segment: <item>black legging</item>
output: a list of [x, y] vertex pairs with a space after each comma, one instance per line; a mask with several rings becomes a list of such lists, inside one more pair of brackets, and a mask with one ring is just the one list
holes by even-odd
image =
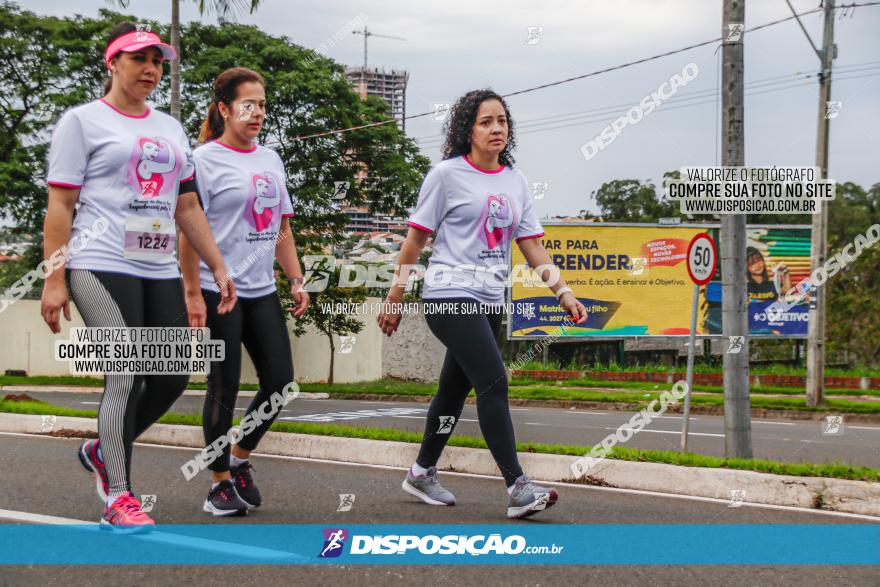
[[[258, 298], [246, 299], [240, 297], [232, 311], [223, 315], [216, 314], [221, 294], [202, 289], [207, 309], [207, 323], [212, 340], [223, 339], [225, 346], [225, 359], [221, 362], [212, 362], [207, 379], [207, 391], [203, 411], [203, 427], [206, 445], [211, 445], [217, 438], [228, 433], [231, 426], [239, 388], [241, 367], [241, 347], [243, 343], [256, 368], [260, 386], [244, 415], [253, 412], [265, 402], [269, 401], [273, 393], [281, 393], [285, 386], [293, 381], [293, 368], [290, 342], [283, 310], [276, 292]], [[252, 452], [278, 415], [277, 411], [239, 441], [238, 446]], [[220, 472], [229, 471], [230, 447], [228, 443], [223, 450], [223, 456], [214, 460], [209, 466], [210, 471]]]
[[[437, 434], [443, 416], [454, 416], [457, 424], [470, 389], [475, 389], [479, 425], [484, 438], [509, 487], [523, 473], [517, 458], [514, 432], [508, 404], [508, 385], [506, 373], [497, 342], [504, 310], [499, 306], [497, 311], [492, 310], [489, 314], [465, 313], [426, 313], [425, 318], [430, 330], [447, 348], [440, 376], [438, 390], [429, 407], [424, 436], [416, 463], [421, 467], [428, 468], [436, 464], [451, 433]], [[427, 299], [425, 302], [470, 304], [474, 308], [478, 305], [472, 298]]]
[[[145, 279], [125, 274], [69, 268], [66, 273], [73, 299], [87, 327], [187, 327], [188, 323], [181, 279]], [[112, 375], [105, 375], [105, 383], [98, 416], [98, 430], [102, 454], [108, 477], [110, 496], [117, 496], [130, 490], [130, 475], [132, 448], [135, 440], [170, 408], [187, 387], [189, 375]]]

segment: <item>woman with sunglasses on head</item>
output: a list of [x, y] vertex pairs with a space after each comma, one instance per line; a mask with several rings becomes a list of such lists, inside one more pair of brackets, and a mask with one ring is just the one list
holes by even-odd
[[[60, 332], [60, 314], [71, 320], [64, 274], [86, 327], [123, 328], [146, 327], [188, 327], [180, 273], [175, 256], [176, 226], [180, 227], [209, 266], [214, 279], [223, 284], [218, 312], [227, 313], [236, 303], [235, 287], [225, 279], [227, 270], [198, 201], [188, 140], [179, 121], [150, 107], [146, 101], [161, 80], [163, 61], [176, 58], [175, 51], [155, 34], [123, 22], [112, 29], [103, 59], [110, 76], [103, 98], [68, 110], [58, 122], [52, 137], [48, 170], [49, 196], [44, 228], [44, 253], [48, 259], [65, 250], [65, 273], [56, 270], [47, 277], [42, 296], [42, 316], [54, 333]], [[149, 531], [154, 524], [130, 489], [131, 457], [134, 440], [166, 412], [187, 387], [188, 374], [157, 374], [107, 373], [98, 418], [98, 439], [84, 443], [77, 452], [82, 465], [96, 477], [97, 491], [104, 504], [101, 528], [136, 532]], [[96, 222], [103, 222], [108, 230], [82, 248], [66, 247], [86, 235]]]
[[[294, 214], [287, 188], [284, 164], [276, 152], [255, 143], [266, 116], [265, 81], [260, 74], [245, 68], [232, 68], [222, 73], [214, 82], [214, 95], [198, 141], [203, 144], [193, 152], [201, 198], [211, 228], [223, 255], [233, 270], [231, 276], [239, 296], [237, 306], [225, 316], [214, 310], [220, 297], [208, 266], [201, 262], [186, 238], [181, 238], [181, 262], [191, 327], [208, 326], [212, 338], [225, 341], [225, 360], [211, 363], [203, 412], [203, 429], [208, 447], [231, 428], [240, 381], [242, 343], [254, 363], [261, 386], [245, 413], [257, 415], [259, 409], [294, 380], [291, 348], [285, 317], [276, 291], [275, 258], [293, 283], [294, 317], [301, 317], [308, 307], [309, 297], [302, 287], [303, 279], [289, 220]], [[261, 409], [260, 424], [250, 430], [242, 425], [242, 435], [231, 448], [226, 442], [220, 456], [209, 464], [213, 483], [202, 508], [215, 516], [243, 515], [262, 504], [261, 494], [254, 483], [249, 456], [281, 411]]]
[[490, 90], [475, 90], [460, 98], [453, 107], [447, 126], [443, 160], [426, 175], [415, 210], [408, 221], [409, 231], [397, 260], [398, 270], [378, 322], [388, 337], [398, 328], [401, 318], [399, 310], [408, 275], [401, 269], [415, 264], [431, 232], [436, 236], [423, 287], [423, 299], [449, 311], [424, 313], [429, 329], [447, 348], [437, 391], [430, 405], [422, 444], [417, 458], [403, 480], [403, 490], [431, 505], [454, 505], [455, 497], [438, 482], [436, 464], [459, 417], [470, 390], [474, 388], [480, 428], [490, 451], [503, 476], [508, 493], [508, 518], [528, 517], [553, 505], [558, 497], [555, 489], [539, 486], [523, 473], [517, 458], [514, 432], [509, 409], [507, 375], [497, 343], [502, 318], [506, 279], [512, 240], [516, 242], [530, 266], [537, 269], [542, 280], [550, 286], [573, 322], [582, 323], [588, 313], [559, 276], [539, 238], [544, 234], [535, 212], [525, 175], [512, 167], [515, 142], [511, 117], [503, 97]]

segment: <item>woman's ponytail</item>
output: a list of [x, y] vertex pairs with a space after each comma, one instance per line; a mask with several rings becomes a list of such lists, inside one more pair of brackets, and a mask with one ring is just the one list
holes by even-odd
[[198, 142], [203, 144], [221, 137], [225, 129], [224, 120], [219, 110], [218, 102], [215, 100], [210, 103], [206, 119], [203, 121], [198, 138]]
[[203, 143], [220, 138], [225, 130], [224, 120], [220, 112], [219, 105], [222, 101], [229, 108], [236, 97], [238, 86], [243, 83], [250, 82], [255, 82], [265, 86], [264, 78], [258, 73], [246, 68], [237, 67], [226, 70], [218, 76], [214, 83], [214, 96], [209, 106], [207, 116], [201, 127], [198, 142]]

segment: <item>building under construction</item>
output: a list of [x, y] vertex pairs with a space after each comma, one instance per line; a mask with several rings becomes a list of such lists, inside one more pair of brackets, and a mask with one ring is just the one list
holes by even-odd
[[[346, 73], [356, 92], [363, 98], [370, 96], [379, 97], [388, 104], [391, 116], [397, 121], [398, 128], [405, 133], [406, 99], [406, 91], [409, 75], [406, 71], [392, 70], [390, 73], [377, 68], [349, 67]], [[348, 232], [358, 232], [382, 230], [406, 230], [405, 218], [393, 217], [386, 215], [370, 213], [367, 205], [354, 206], [342, 201], [339, 208], [349, 216]], [[362, 180], [367, 171], [362, 171], [358, 178]]]
[[406, 100], [406, 91], [409, 75], [407, 71], [393, 70], [389, 72], [379, 68], [348, 67], [346, 73], [356, 92], [363, 98], [374, 96], [381, 98], [389, 105], [391, 116], [397, 120], [398, 127], [405, 132]]

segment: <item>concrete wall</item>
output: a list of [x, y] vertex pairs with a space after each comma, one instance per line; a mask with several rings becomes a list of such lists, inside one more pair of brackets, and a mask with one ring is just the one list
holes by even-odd
[[397, 331], [390, 338], [383, 335], [382, 350], [382, 371], [385, 376], [431, 382], [438, 381], [446, 350], [442, 343], [430, 332], [422, 313], [416, 314], [405, 314]]
[[[23, 369], [30, 375], [68, 375], [67, 363], [56, 361], [54, 357], [54, 341], [68, 338], [70, 326], [85, 326], [74, 304], [70, 304], [72, 321], [68, 322], [62, 318], [62, 331], [57, 335], [52, 334], [40, 315], [40, 300], [19, 300], [0, 314], [0, 374], [8, 369]], [[341, 353], [339, 340], [336, 336], [335, 381], [340, 383], [375, 380], [382, 378], [382, 334], [374, 317], [361, 314], [357, 317], [366, 324], [349, 353]], [[330, 346], [327, 337], [311, 328], [305, 336], [294, 340], [291, 334], [295, 374], [298, 382], [315, 382], [326, 381], [329, 371]], [[255, 370], [247, 354], [243, 350], [242, 383], [258, 383]], [[204, 376], [193, 376], [193, 381], [204, 380]]]

